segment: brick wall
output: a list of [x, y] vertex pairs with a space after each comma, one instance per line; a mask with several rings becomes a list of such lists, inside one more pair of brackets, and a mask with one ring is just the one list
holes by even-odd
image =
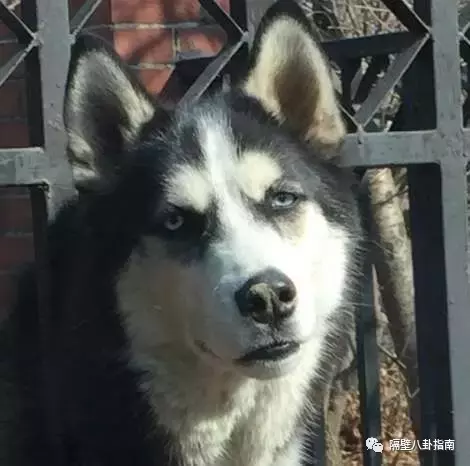
[[[169, 95], [177, 96], [180, 90], [176, 68], [183, 59], [189, 57], [209, 57], [218, 53], [225, 39], [220, 29], [212, 24], [206, 13], [202, 10], [197, 0], [102, 0], [101, 4], [85, 27], [113, 43], [118, 53], [135, 68], [149, 91], [156, 94], [169, 87], [171, 81], [175, 82]], [[34, 250], [31, 228], [31, 212], [28, 191], [24, 188], [0, 188], [0, 324], [8, 312], [14, 292], [15, 278], [20, 265], [33, 257]], [[0, 149], [5, 148], [25, 147], [29, 145], [27, 126], [24, 67], [20, 65], [0, 89]], [[0, 20], [0, 67], [19, 49], [12, 34]], [[86, 0], [68, 0], [71, 18]], [[226, 11], [229, 7], [229, 0], [217, 0]], [[16, 6], [14, 11], [21, 17], [20, 7]]]

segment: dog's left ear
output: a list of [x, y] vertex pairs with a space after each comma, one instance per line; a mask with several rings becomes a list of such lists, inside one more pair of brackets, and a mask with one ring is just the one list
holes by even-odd
[[257, 98], [269, 112], [289, 126], [309, 142], [326, 150], [335, 148], [341, 143], [346, 132], [334, 91], [330, 67], [314, 37], [309, 21], [304, 15], [302, 9], [292, 0], [280, 0], [268, 9], [256, 33], [250, 63], [249, 71], [241, 86], [245, 92]]
[[155, 115], [157, 108], [145, 88], [109, 44], [97, 37], [89, 34], [84, 34], [79, 36], [72, 48], [66, 88], [64, 107], [64, 121], [68, 139], [68, 156], [72, 166], [76, 187], [100, 185], [114, 182], [125, 161], [126, 150], [139, 138], [141, 130]]

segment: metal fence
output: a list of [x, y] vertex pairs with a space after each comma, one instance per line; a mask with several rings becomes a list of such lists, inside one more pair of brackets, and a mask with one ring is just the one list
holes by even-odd
[[[470, 107], [469, 98], [461, 107], [461, 59], [468, 60], [470, 56], [470, 24], [459, 26], [457, 4], [449, 0], [415, 0], [412, 9], [402, 0], [382, 0], [404, 27], [403, 31], [365, 37], [331, 40], [325, 43], [326, 51], [342, 70], [344, 111], [351, 130], [343, 149], [344, 165], [356, 167], [406, 166], [408, 171], [419, 366], [421, 410], [421, 438], [455, 439], [455, 452], [424, 451], [421, 459], [422, 465], [467, 466], [470, 461], [470, 364], [468, 341], [470, 337], [470, 291], [467, 270], [467, 184], [466, 173], [470, 151], [470, 131], [463, 128], [462, 108]], [[71, 172], [64, 156], [64, 135], [61, 124], [62, 101], [71, 42], [101, 1], [88, 0], [69, 23], [67, 0], [23, 0], [21, 20], [0, 1], [0, 18], [17, 37], [20, 49], [0, 70], [0, 86], [6, 81], [21, 62], [26, 65], [30, 148], [0, 150], [0, 186], [30, 186], [34, 212], [33, 218], [37, 261], [42, 262], [48, 258], [44, 232], [47, 225], [47, 210], [52, 211], [72, 190]], [[226, 32], [227, 42], [222, 51], [193, 82], [183, 99], [197, 99], [220, 76], [230, 76], [245, 59], [254, 25], [271, 0], [232, 1], [230, 16], [212, 0], [199, 0], [202, 6]], [[378, 362], [375, 335], [370, 329], [371, 307], [366, 305], [360, 310], [358, 350], [363, 435], [380, 437], [380, 411], [378, 391]], [[401, 92], [402, 103], [391, 132], [368, 132], [368, 125], [383, 100], [398, 81], [402, 81]], [[368, 66], [375, 71], [373, 83], [357, 109], [349, 92], [362, 57], [371, 57], [371, 64], [383, 62], [390, 53], [396, 57], [388, 66]], [[381, 465], [381, 456], [364, 451], [365, 465]], [[47, 298], [39, 286], [41, 313], [47, 314]], [[384, 75], [378, 80], [374, 79], [381, 70]]]

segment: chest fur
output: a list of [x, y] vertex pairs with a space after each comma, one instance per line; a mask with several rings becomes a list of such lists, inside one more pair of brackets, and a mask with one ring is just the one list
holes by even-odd
[[[178, 371], [167, 372], [163, 378], [162, 368], [155, 366], [142, 383], [141, 388], [148, 398], [157, 422], [169, 430], [177, 441], [174, 453], [181, 458], [184, 466], [268, 466], [288, 464], [277, 460], [284, 455], [292, 456], [292, 445], [296, 444], [300, 418], [305, 407], [312, 367], [301, 367], [293, 374], [276, 380], [264, 381], [246, 379], [242, 382], [228, 379], [216, 380], [208, 378], [206, 384], [194, 383], [194, 378], [176, 381], [175, 376]], [[296, 466], [300, 463], [288, 461], [289, 466]]]

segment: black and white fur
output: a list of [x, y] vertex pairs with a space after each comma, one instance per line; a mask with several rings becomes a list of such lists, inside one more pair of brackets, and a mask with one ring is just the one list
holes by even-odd
[[[239, 84], [229, 91], [209, 96], [190, 106], [169, 109], [153, 101], [133, 75], [110, 49], [92, 36], [81, 36], [73, 46], [64, 113], [69, 144], [68, 152], [81, 195], [62, 208], [50, 228], [50, 325], [48, 366], [56, 416], [52, 429], [68, 464], [84, 466], [298, 466], [302, 464], [304, 415], [308, 407], [319, 410], [321, 406], [309, 403], [310, 385], [318, 380], [328, 338], [340, 329], [355, 284], [360, 258], [361, 227], [351, 178], [330, 162], [345, 134], [326, 60], [311, 35], [310, 27], [295, 2], [282, 0], [269, 9], [258, 30], [248, 70]], [[37, 335], [25, 315], [35, 315], [34, 274], [25, 275], [17, 312], [22, 330], [30, 336], [20, 349], [18, 376], [23, 393], [22, 411], [21, 464], [52, 464], [41, 420], [42, 393], [29, 389], [41, 383], [41, 373], [35, 369]], [[261, 287], [261, 319], [257, 314], [259, 301], [245, 302], [239, 291], [256, 276]]]

